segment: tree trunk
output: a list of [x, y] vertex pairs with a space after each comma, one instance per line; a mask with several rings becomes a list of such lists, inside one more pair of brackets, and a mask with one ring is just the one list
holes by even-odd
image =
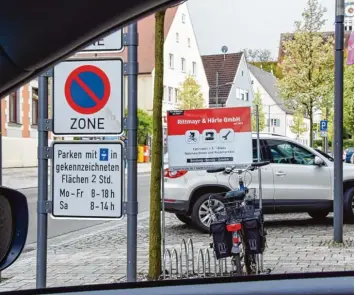
[[150, 197], [150, 211], [149, 234], [149, 270], [148, 275], [149, 279], [155, 280], [158, 279], [161, 273], [161, 178], [162, 156], [162, 112], [163, 90], [164, 58], [163, 60], [164, 38], [164, 25], [165, 11], [155, 13], [155, 68], [154, 87], [153, 110], [153, 134], [152, 145], [151, 174]]

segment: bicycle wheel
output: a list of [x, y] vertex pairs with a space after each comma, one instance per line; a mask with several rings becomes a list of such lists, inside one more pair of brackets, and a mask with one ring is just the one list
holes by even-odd
[[257, 258], [255, 254], [250, 254], [246, 251], [245, 250], [244, 260], [246, 271], [247, 274], [250, 275], [257, 274]]
[[233, 269], [233, 273], [237, 275], [242, 275], [243, 273], [242, 265], [241, 262], [241, 258], [240, 254], [235, 254], [234, 256], [233, 254], [232, 261]]

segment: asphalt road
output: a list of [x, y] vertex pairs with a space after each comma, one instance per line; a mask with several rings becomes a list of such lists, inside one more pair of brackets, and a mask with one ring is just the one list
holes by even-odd
[[[76, 231], [81, 229], [90, 227], [105, 222], [104, 220], [100, 220], [96, 221], [92, 220], [61, 220], [49, 218], [48, 227], [48, 237], [50, 238], [62, 235], [67, 233]], [[29, 208], [29, 229], [28, 233], [27, 244], [30, 244], [36, 242], [37, 236], [37, 188], [21, 189], [20, 191], [27, 197]], [[150, 174], [139, 174], [138, 177], [138, 191], [139, 213], [149, 210], [149, 200], [150, 178]]]

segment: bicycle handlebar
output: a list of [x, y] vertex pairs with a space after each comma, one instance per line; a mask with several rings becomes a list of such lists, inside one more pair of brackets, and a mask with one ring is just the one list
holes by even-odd
[[[229, 173], [227, 174], [232, 173], [237, 170], [247, 171], [248, 170], [252, 170], [252, 171], [256, 168], [258, 168], [270, 164], [270, 161], [262, 161], [264, 162], [259, 162], [253, 163], [246, 168], [244, 169], [238, 169], [234, 167], [228, 168], [222, 168], [211, 169], [207, 170], [207, 173], [217, 173], [219, 172]], [[227, 172], [227, 169], [230, 170]]]

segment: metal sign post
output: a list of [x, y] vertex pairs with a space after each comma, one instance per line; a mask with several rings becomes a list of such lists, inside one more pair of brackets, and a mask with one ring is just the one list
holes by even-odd
[[128, 144], [126, 149], [127, 153], [127, 209], [127, 282], [135, 282], [137, 275], [137, 218], [138, 212], [137, 189], [137, 158], [138, 154], [137, 147], [137, 87], [138, 65], [138, 54], [137, 50], [138, 42], [138, 34], [137, 23], [135, 22], [128, 26], [128, 33], [124, 35], [124, 44], [128, 49], [128, 61], [124, 67], [125, 75], [128, 75], [128, 106], [127, 129]]
[[[164, 179], [164, 163], [164, 140], [162, 140], [162, 155], [161, 180], [161, 218], [162, 216], [161, 223], [162, 243], [162, 252], [164, 256], [165, 250], [165, 246], [166, 248], [165, 241], [165, 201], [164, 184], [165, 186]], [[163, 129], [162, 134], [164, 137], [164, 131]]]
[[[94, 60], [90, 59], [71, 59], [59, 64], [53, 69], [40, 76], [39, 81], [38, 153], [38, 170], [37, 255], [36, 284], [37, 288], [46, 288], [48, 212], [57, 218], [76, 219], [80, 218], [89, 219], [117, 219], [123, 216], [124, 161], [123, 142], [92, 141], [88, 142], [76, 141], [56, 141], [49, 148], [48, 143], [48, 132], [52, 131], [55, 135], [104, 135], [111, 134], [118, 135], [123, 132], [123, 60], [118, 58], [103, 58]], [[48, 76], [53, 76], [53, 119], [48, 118]], [[132, 194], [132, 185], [135, 190], [136, 197], [137, 177], [137, 166], [133, 169], [131, 164], [129, 187], [128, 192]], [[52, 179], [51, 183], [52, 200], [48, 200], [48, 159], [52, 159], [51, 172]], [[111, 51], [115, 47], [122, 49], [122, 42], [118, 39], [116, 43], [108, 42], [106, 48], [100, 50]], [[135, 103], [135, 113], [131, 114], [131, 129], [137, 130], [137, 104]], [[137, 135], [131, 132], [131, 151], [136, 148]], [[132, 153], [133, 161], [137, 159], [136, 154]], [[136, 96], [136, 82], [135, 87], [131, 88]], [[132, 171], [135, 176], [135, 185], [132, 177]], [[131, 241], [128, 248], [132, 247]]]
[[49, 72], [42, 74], [39, 78], [39, 91], [38, 130], [38, 192], [37, 215], [37, 257], [36, 280], [36, 288], [46, 288], [47, 270], [47, 250], [48, 218], [47, 214], [48, 198], [48, 166], [49, 152], [50, 148], [48, 146], [48, 131], [51, 128], [45, 128], [49, 121], [48, 116], [48, 78], [50, 73]]
[[[256, 105], [255, 116], [256, 114], [256, 118], [257, 138], [257, 161], [260, 162], [261, 162], [260, 141], [260, 130], [259, 105]], [[261, 173], [261, 169], [259, 166], [258, 171], [258, 185], [259, 205], [259, 209], [262, 210], [262, 182]], [[259, 255], [260, 263], [260, 271], [263, 272], [263, 254]], [[262, 232], [264, 231], [262, 227]]]
[[333, 145], [334, 155], [334, 194], [333, 198], [334, 216], [333, 223], [334, 221], [334, 241], [341, 243], [343, 242], [343, 162], [342, 158], [343, 150], [343, 94], [344, 66], [343, 68], [344, 61], [343, 57], [344, 41], [344, 19], [345, 9], [344, 0], [336, 0], [335, 35], [335, 105], [334, 128], [334, 141]]

